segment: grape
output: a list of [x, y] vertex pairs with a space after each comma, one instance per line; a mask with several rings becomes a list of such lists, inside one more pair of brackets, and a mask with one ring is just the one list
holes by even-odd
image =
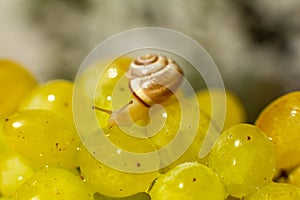
[[[92, 127], [90, 120], [89, 121], [90, 116], [88, 111], [92, 111], [92, 106], [100, 107], [104, 109], [108, 109], [112, 110], [112, 101], [114, 101], [114, 110], [128, 103], [130, 99], [128, 95], [129, 94], [128, 81], [126, 80], [125, 73], [132, 60], [131, 58], [125, 57], [121, 57], [110, 63], [107, 61], [97, 63], [89, 68], [78, 76], [75, 85], [75, 92], [73, 93], [74, 99], [73, 103], [75, 108], [74, 113], [75, 118], [75, 122], [80, 121], [80, 122], [85, 121], [85, 127], [83, 131], [80, 131], [80, 135], [87, 134], [91, 132], [90, 127]], [[109, 115], [103, 112], [97, 111], [95, 114], [98, 116], [100, 127], [107, 127], [108, 123]], [[112, 95], [114, 91], [118, 94], [116, 96]]]
[[233, 196], [228, 196], [227, 200], [241, 200], [239, 198], [231, 197]]
[[8, 144], [19, 153], [32, 162], [37, 168], [45, 165], [53, 165], [68, 168], [75, 167], [75, 161], [77, 150], [76, 150], [80, 142], [78, 139], [74, 124], [69, 120], [53, 112], [45, 110], [27, 110], [18, 112], [13, 115], [6, 118], [4, 126], [4, 132], [5, 138]]
[[[127, 57], [121, 57], [110, 63], [102, 62], [97, 64], [93, 67], [90, 68], [83, 73], [80, 77], [80, 82], [83, 83], [75, 86], [80, 87], [84, 87], [80, 91], [82, 92], [81, 97], [87, 101], [91, 100], [95, 101], [95, 105], [105, 108], [108, 106], [108, 108], [111, 108], [111, 103], [112, 91], [115, 89], [122, 93], [125, 93], [127, 88], [128, 83], [123, 84], [116, 84], [123, 78], [125, 82], [124, 76], [132, 60], [131, 58]], [[105, 70], [102, 75], [100, 73], [104, 68]], [[97, 85], [96, 92], [95, 89], [95, 85]], [[117, 90], [115, 87], [117, 86]]]
[[278, 183], [270, 182], [272, 183], [267, 184], [261, 188], [257, 190], [247, 197], [245, 200], [299, 200], [300, 198], [300, 194], [299, 196], [298, 190], [296, 186], [290, 184]]
[[159, 177], [154, 183], [149, 193], [152, 200], [197, 200], [209, 200], [224, 200], [227, 196], [224, 185], [218, 176], [212, 170], [205, 166], [201, 164], [190, 162], [179, 165]]
[[10, 198], [4, 197], [0, 197], [0, 200], [12, 200]]
[[299, 188], [300, 186], [300, 166], [297, 167], [291, 171], [288, 175], [288, 182], [292, 184], [297, 185]]
[[0, 113], [0, 117], [5, 116], [17, 110], [20, 99], [37, 84], [36, 80], [34, 79], [32, 75], [27, 72], [24, 67], [18, 64], [8, 60], [0, 60], [0, 109], [1, 107]]
[[34, 173], [32, 168], [27, 161], [21, 156], [10, 149], [5, 143], [3, 136], [3, 128], [4, 120], [0, 120], [0, 194], [6, 197], [11, 196], [15, 191], [18, 186], [22, 183], [25, 178], [30, 176]]
[[[246, 122], [246, 113], [245, 109], [240, 100], [235, 94], [228, 90], [227, 89], [225, 93], [226, 97], [226, 108], [225, 106], [226, 112], [225, 121], [224, 123], [223, 130], [225, 130], [230, 127], [237, 124], [241, 123]], [[201, 111], [211, 116], [212, 102], [211, 104], [212, 98], [214, 101], [213, 105], [215, 110], [222, 110], [224, 109], [220, 108], [217, 107], [223, 105], [221, 104], [223, 103], [218, 101], [222, 101], [222, 96], [223, 98], [224, 93], [222, 90], [215, 88], [213, 89], [203, 89], [197, 92], [197, 98], [200, 108]], [[215, 120], [221, 120], [222, 115], [216, 115]]]
[[[218, 133], [218, 128], [211, 122], [211, 118], [203, 112], [199, 112], [199, 122], [192, 118], [193, 114], [184, 116], [181, 116], [182, 114], [179, 109], [189, 109], [191, 113], [197, 111], [191, 111], [194, 106], [188, 99], [183, 101], [181, 107], [179, 107], [178, 102], [170, 102], [164, 107], [168, 116], [163, 128], [154, 136], [149, 139], [156, 145], [156, 147], [159, 149], [165, 146], [171, 142], [177, 134], [177, 129], [181, 128], [183, 132], [187, 136], [183, 139], [188, 139], [192, 136], [188, 135], [194, 133], [191, 131], [196, 131], [196, 135], [191, 144], [175, 162], [168, 166], [160, 170], [160, 172], [163, 173], [174, 167], [179, 164], [186, 162], [192, 161], [196, 161], [203, 164], [208, 164], [208, 157], [200, 158], [199, 155], [200, 147], [202, 146], [205, 136], [209, 135], [213, 139], [217, 137]], [[180, 127], [180, 121], [182, 121], [183, 126]], [[194, 127], [197, 126], [197, 128]], [[177, 147], [180, 148], [180, 146]]]
[[4, 157], [3, 154], [0, 158], [0, 193], [4, 196], [8, 197], [12, 195], [13, 195], [17, 188], [19, 186], [23, 183], [25, 179], [31, 176], [34, 172], [33, 168], [29, 165], [28, 161], [18, 154], [14, 152], [6, 152]]
[[[97, 77], [98, 79], [97, 87], [94, 95], [90, 95], [95, 98], [95, 104], [99, 107], [104, 108], [110, 110], [116, 110], [125, 105], [129, 102], [132, 97], [131, 92], [128, 86], [128, 80], [125, 76], [125, 72], [126, 72], [132, 60], [131, 58], [127, 57], [122, 57], [109, 64], [101, 77]], [[108, 118], [111, 117], [107, 114], [102, 112], [97, 112], [98, 119], [101, 127], [106, 127], [108, 123]], [[97, 68], [103, 68], [104, 66], [100, 63]]]
[[2, 156], [2, 153], [5, 152], [6, 152], [7, 148], [8, 148], [4, 137], [3, 130], [4, 121], [5, 121], [4, 119], [0, 118], [0, 156]]
[[19, 110], [34, 109], [43, 109], [50, 110], [67, 117], [73, 120], [72, 107], [72, 99], [73, 83], [69, 81], [63, 80], [52, 80], [34, 88], [34, 89], [25, 96], [20, 103]]
[[95, 193], [94, 198], [96, 200], [151, 200], [151, 198], [148, 194], [144, 192], [142, 192], [129, 196], [121, 198], [111, 197], [106, 196], [99, 193]]
[[132, 195], [136, 193], [146, 191], [151, 182], [158, 176], [158, 172], [140, 173], [128, 173], [113, 169], [103, 164], [97, 160], [82, 146], [78, 158], [79, 167], [80, 167], [81, 174], [89, 185], [90, 185], [98, 192], [104, 195], [114, 197], [124, 197]]
[[255, 190], [255, 188], [259, 187], [271, 181], [275, 170], [275, 158], [271, 143], [263, 131], [253, 125], [247, 124], [238, 124], [224, 131], [213, 148], [209, 156], [209, 165], [222, 179], [228, 192], [231, 196], [240, 198], [249, 194]]
[[299, 132], [300, 128], [300, 91], [289, 93], [280, 97], [268, 105], [260, 114], [255, 124], [263, 130], [272, 140], [273, 145], [275, 152], [277, 160], [277, 167], [280, 169], [286, 169], [294, 167], [300, 164], [300, 136]]
[[70, 172], [61, 168], [49, 167], [40, 170], [33, 175], [24, 182], [17, 190], [13, 198], [15, 200], [26, 200], [30, 199], [51, 200], [55, 199], [58, 200], [72, 200], [76, 199], [85, 200], [93, 200], [94, 191], [77, 176]]

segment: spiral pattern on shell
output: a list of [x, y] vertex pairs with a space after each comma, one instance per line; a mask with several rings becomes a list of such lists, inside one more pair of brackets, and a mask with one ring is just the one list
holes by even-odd
[[183, 71], [174, 61], [167, 57], [155, 54], [147, 54], [139, 57], [132, 62], [126, 75], [129, 79], [129, 86], [133, 94], [143, 103], [147, 106], [151, 106], [155, 104], [161, 103], [167, 100], [177, 89], [180, 85], [182, 81], [183, 77]]

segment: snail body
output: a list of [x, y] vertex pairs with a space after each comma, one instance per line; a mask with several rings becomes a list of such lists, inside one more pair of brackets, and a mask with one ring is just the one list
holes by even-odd
[[148, 54], [140, 56], [131, 63], [127, 72], [126, 71], [126, 76], [129, 81], [129, 87], [134, 97], [129, 103], [122, 108], [116, 111], [111, 111], [100, 108], [95, 106], [92, 108], [99, 110], [109, 113], [110, 117], [108, 126], [112, 127], [116, 125], [129, 125], [132, 121], [136, 122], [144, 116], [148, 114], [149, 108], [155, 104], [159, 104], [164, 102], [173, 95], [180, 85], [182, 81], [183, 77], [183, 71], [174, 61], [169, 58], [160, 55], [154, 54]]

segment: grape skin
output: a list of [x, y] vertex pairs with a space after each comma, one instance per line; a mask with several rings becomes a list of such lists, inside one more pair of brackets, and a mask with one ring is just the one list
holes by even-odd
[[209, 165], [222, 179], [229, 194], [234, 197], [240, 198], [249, 194], [259, 187], [271, 181], [275, 170], [275, 156], [270, 142], [265, 133], [255, 126], [248, 124], [238, 124], [224, 131], [216, 143], [209, 156]]
[[5, 197], [9, 197], [13, 195], [15, 192], [18, 186], [20, 186], [26, 178], [31, 176], [34, 172], [34, 169], [30, 166], [29, 162], [20, 155], [15, 152], [6, 145], [3, 136], [3, 128], [4, 120], [1, 120], [0, 123], [0, 194]]
[[[205, 113], [211, 116], [212, 104], [212, 100], [214, 101], [213, 108], [217, 110], [221, 110], [223, 109], [218, 109], [218, 106], [223, 105], [221, 101], [224, 94], [225, 96], [226, 94], [226, 106], [225, 104], [226, 114], [223, 129], [221, 130], [225, 130], [236, 124], [243, 123], [247, 121], [246, 112], [244, 107], [242, 103], [238, 97], [232, 92], [228, 90], [225, 91], [225, 94], [222, 90], [215, 88], [211, 89], [203, 89], [197, 92], [196, 96], [200, 107], [200, 110]], [[217, 114], [214, 120], [221, 120], [222, 115], [217, 113]]]
[[169, 171], [159, 177], [154, 183], [149, 193], [152, 200], [203, 200], [224, 200], [227, 196], [224, 185], [219, 177], [209, 168], [204, 165], [193, 162], [188, 162], [179, 165], [173, 168]]
[[291, 171], [288, 175], [288, 183], [290, 183], [295, 185], [299, 187], [300, 187], [300, 166], [297, 167]]
[[24, 110], [16, 113], [6, 118], [3, 131], [7, 142], [14, 150], [29, 160], [30, 160], [33, 165], [38, 168], [48, 165], [53, 165], [70, 169], [75, 167], [75, 160], [77, 152], [77, 148], [80, 142], [73, 123], [69, 120], [53, 112], [45, 110]]
[[15, 200], [24, 200], [33, 199], [52, 200], [54, 199], [59, 200], [72, 200], [76, 199], [85, 200], [93, 200], [94, 192], [92, 188], [85, 183], [77, 176], [66, 170], [61, 168], [51, 167], [47, 167], [37, 172], [25, 181], [17, 190], [13, 198]]
[[284, 95], [278, 98], [269, 104], [260, 114], [258, 118], [255, 123], [255, 125], [261, 128], [272, 140], [273, 148], [274, 148], [277, 160], [277, 169], [289, 169], [295, 167], [300, 164], [300, 136], [299, 132], [300, 128], [300, 91], [296, 91]]
[[300, 199], [300, 195], [296, 186], [294, 185], [282, 183], [276, 183], [272, 182], [268, 184], [257, 190], [252, 194], [245, 198], [245, 200], [298, 200]]
[[36, 109], [43, 109], [52, 111], [62, 115], [73, 120], [72, 105], [73, 82], [64, 80], [52, 80], [36, 87], [25, 96], [21, 101], [19, 106], [19, 110]]
[[26, 94], [34, 87], [37, 85], [37, 82], [33, 76], [21, 65], [12, 61], [8, 60], [0, 60], [0, 109], [0, 117], [4, 117], [16, 111], [21, 98]]
[[113, 169], [103, 164], [96, 159], [82, 146], [79, 153], [78, 158], [78, 164], [80, 168], [81, 175], [89, 185], [90, 185], [98, 192], [104, 195], [114, 197], [124, 197], [132, 195], [139, 192], [145, 192], [152, 181], [158, 176], [158, 172], [140, 173], [128, 173]]

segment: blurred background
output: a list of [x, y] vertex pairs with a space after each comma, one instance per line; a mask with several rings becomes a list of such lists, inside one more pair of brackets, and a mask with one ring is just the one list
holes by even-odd
[[229, 1], [215, 0], [154, 0], [150, 1], [142, 0], [28, 0], [0, 0], [0, 58], [12, 59], [24, 65], [42, 82], [56, 78], [62, 78], [73, 80], [82, 61], [95, 46], [107, 38], [119, 32], [133, 28], [149, 26], [163, 27], [174, 29], [190, 36], [199, 42], [207, 51], [216, 63], [223, 76], [226, 87], [236, 93], [242, 100], [247, 110], [249, 122], [253, 122], [263, 107], [275, 98], [287, 92], [300, 89], [300, 0], [279, 0], [275, 2], [271, 0], [233, 0]]

